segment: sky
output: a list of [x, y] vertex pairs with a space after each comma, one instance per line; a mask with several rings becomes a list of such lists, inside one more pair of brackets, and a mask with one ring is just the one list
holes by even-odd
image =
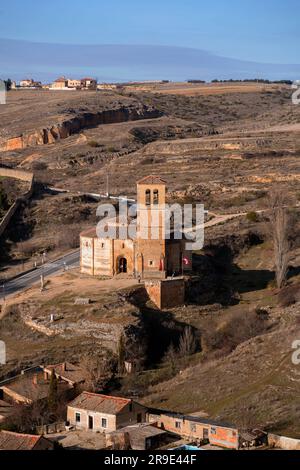
[[181, 47], [204, 50], [218, 56], [263, 63], [284, 64], [300, 64], [299, 54], [300, 34], [299, 22], [300, 14], [300, 0], [294, 0], [114, 0], [90, 0], [86, 3], [82, 0], [53, 0], [46, 2], [39, 0], [11, 0], [4, 4], [3, 0], [0, 4], [0, 39], [22, 40], [41, 43], [79, 45], [144, 45]]

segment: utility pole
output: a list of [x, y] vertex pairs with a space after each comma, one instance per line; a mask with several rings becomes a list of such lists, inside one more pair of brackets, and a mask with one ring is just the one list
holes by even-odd
[[109, 196], [109, 174], [108, 171], [106, 176], [107, 178], [107, 183], [106, 192], [108, 198]]

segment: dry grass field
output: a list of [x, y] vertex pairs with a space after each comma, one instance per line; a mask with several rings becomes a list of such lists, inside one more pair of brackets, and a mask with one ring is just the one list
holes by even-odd
[[[167, 181], [169, 200], [181, 203], [202, 202], [209, 211], [211, 220], [217, 219], [221, 224], [207, 228], [204, 251], [195, 254], [195, 273], [186, 307], [162, 312], [140, 299], [124, 299], [126, 289], [134, 286], [81, 278], [77, 273], [51, 279], [43, 298], [36, 287], [15, 300], [16, 305], [0, 324], [0, 334], [8, 340], [10, 360], [6, 372], [40, 361], [59, 360], [64, 357], [79, 359], [85, 349], [92, 350], [94, 339], [87, 335], [77, 336], [75, 324], [107, 323], [119, 328], [125, 320], [144, 334], [142, 343], [147, 345], [143, 370], [131, 376], [115, 379], [107, 392], [137, 395], [148, 404], [190, 412], [202, 411], [213, 417], [234, 421], [244, 426], [261, 426], [296, 437], [300, 437], [299, 416], [300, 370], [291, 363], [291, 343], [300, 336], [299, 282], [300, 250], [299, 230], [300, 174], [300, 106], [293, 105], [291, 99], [292, 90], [286, 86], [242, 83], [208, 85], [170, 84], [127, 88], [121, 92], [91, 93], [10, 92], [7, 105], [0, 108], [0, 164], [35, 172], [35, 192], [30, 202], [15, 215], [14, 222], [1, 239], [0, 278], [5, 279], [18, 269], [31, 265], [39, 254], [46, 250], [50, 260], [77, 247], [80, 230], [96, 223], [97, 202], [79, 192], [106, 193], [108, 176], [110, 194], [135, 196], [137, 179], [150, 174], [158, 174]], [[287, 302], [283, 302], [274, 283], [274, 267], [272, 245], [267, 213], [269, 192], [274, 186], [282, 188], [290, 207], [292, 225]], [[180, 334], [188, 324], [193, 327], [200, 348], [186, 360], [178, 359], [175, 368], [165, 356], [171, 343], [177, 347]], [[29, 309], [38, 323], [47, 322], [52, 311], [59, 313], [58, 336], [48, 337], [23, 325], [22, 315]], [[78, 294], [90, 296], [96, 302], [85, 310], [74, 306], [74, 295]], [[64, 189], [69, 193], [52, 192], [49, 187]], [[72, 327], [66, 337], [62, 331], [69, 323]], [[229, 214], [242, 215], [231, 220]]]

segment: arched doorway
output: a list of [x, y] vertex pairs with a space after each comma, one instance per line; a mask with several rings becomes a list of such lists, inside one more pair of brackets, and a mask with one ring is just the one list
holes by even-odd
[[123, 273], [127, 273], [127, 268], [128, 262], [127, 264], [127, 259], [123, 257], [120, 257], [118, 261], [118, 272], [119, 274]]

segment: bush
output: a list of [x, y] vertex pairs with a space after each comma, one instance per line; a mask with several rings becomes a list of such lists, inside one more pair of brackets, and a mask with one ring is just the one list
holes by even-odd
[[101, 146], [97, 141], [91, 140], [93, 141], [89, 141], [87, 145], [93, 148], [97, 148]]
[[257, 222], [258, 220], [258, 214], [254, 211], [250, 211], [252, 212], [248, 212], [246, 216], [247, 220], [251, 222]]

